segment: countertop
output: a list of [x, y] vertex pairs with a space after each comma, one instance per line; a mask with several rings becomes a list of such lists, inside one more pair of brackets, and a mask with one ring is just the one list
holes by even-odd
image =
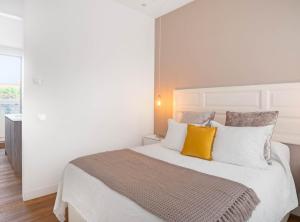
[[13, 121], [22, 121], [22, 114], [6, 114], [5, 117], [6, 117]]

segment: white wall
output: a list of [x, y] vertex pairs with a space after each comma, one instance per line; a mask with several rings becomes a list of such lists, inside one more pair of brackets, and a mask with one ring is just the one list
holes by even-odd
[[[142, 135], [153, 132], [154, 44], [154, 20], [110, 0], [25, 0], [25, 66], [23, 136], [23, 196], [25, 200], [56, 191], [56, 186], [68, 161], [85, 154], [100, 152], [109, 149], [130, 147], [140, 145]], [[42, 121], [38, 118], [38, 114], [46, 114], [46, 120]], [[34, 84], [33, 78], [37, 82], [42, 82], [42, 85]]]

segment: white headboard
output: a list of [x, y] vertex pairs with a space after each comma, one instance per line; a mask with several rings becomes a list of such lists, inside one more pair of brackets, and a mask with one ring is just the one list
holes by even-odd
[[281, 142], [300, 145], [300, 83], [288, 83], [286, 84], [254, 85], [248, 86], [221, 87], [213, 88], [182, 89], [174, 91], [174, 105], [173, 109], [174, 113], [174, 118], [178, 111], [216, 111], [216, 120], [222, 123], [225, 123], [225, 111], [239, 111], [246, 112], [253, 111], [276, 110], [280, 111], [280, 112], [273, 139]]

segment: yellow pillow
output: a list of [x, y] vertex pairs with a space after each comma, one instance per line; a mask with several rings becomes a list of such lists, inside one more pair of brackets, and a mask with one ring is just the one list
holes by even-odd
[[181, 152], [184, 155], [196, 157], [207, 160], [212, 160], [212, 152], [213, 144], [217, 128], [209, 127], [198, 126], [192, 125], [188, 125], [187, 131], [187, 135], [185, 141], [184, 146]]

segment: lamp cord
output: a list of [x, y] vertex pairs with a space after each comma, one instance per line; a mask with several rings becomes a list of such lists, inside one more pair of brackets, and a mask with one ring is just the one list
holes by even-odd
[[159, 49], [158, 54], [158, 64], [159, 62], [158, 67], [158, 93], [160, 96], [160, 82], [161, 78], [160, 80], [161, 76], [161, 46], [162, 42], [161, 44], [162, 38], [162, 17], [160, 17], [159, 22], [159, 46], [158, 51]]

